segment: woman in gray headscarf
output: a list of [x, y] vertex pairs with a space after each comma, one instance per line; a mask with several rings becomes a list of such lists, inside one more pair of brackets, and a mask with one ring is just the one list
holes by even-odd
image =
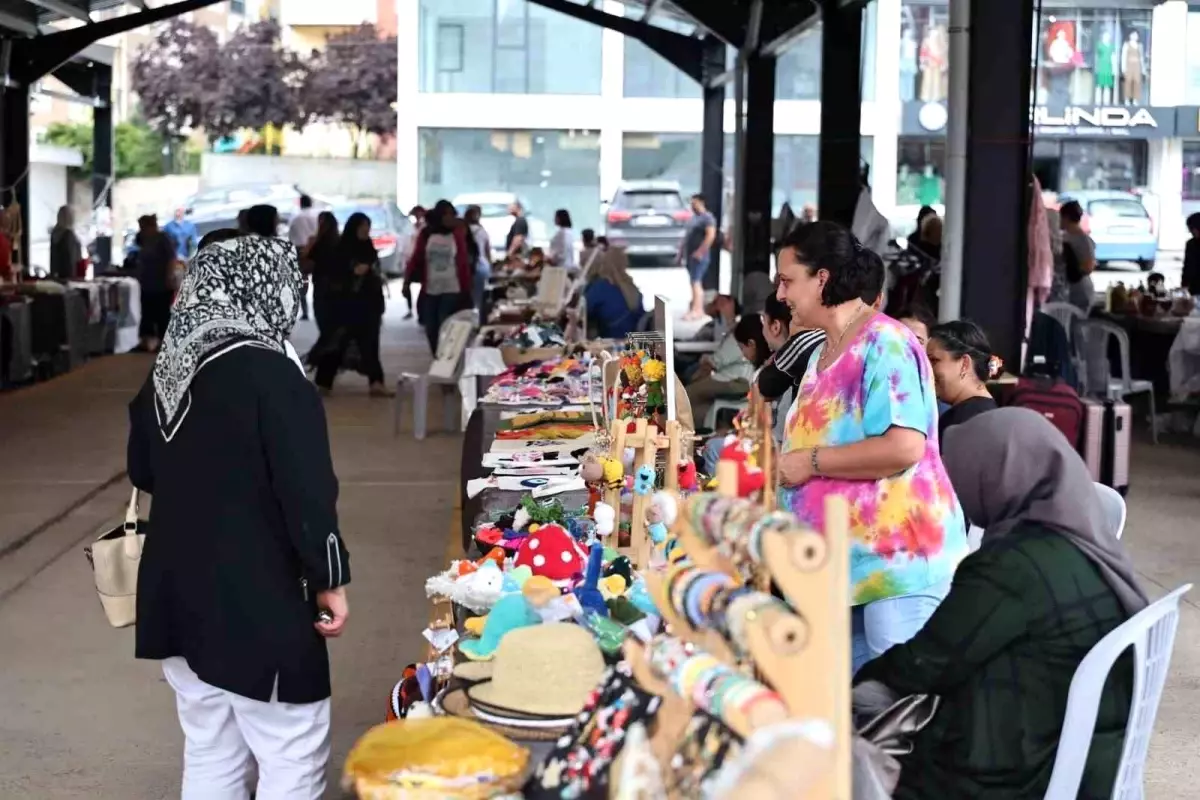
[[79, 265], [82, 260], [82, 247], [74, 229], [74, 214], [69, 206], [64, 205], [59, 208], [56, 223], [51, 232], [50, 255], [50, 273], [53, 278], [64, 281], [77, 279]]
[[[922, 630], [908, 643], [894, 647], [858, 671], [855, 682], [879, 681], [899, 694], [939, 694], [943, 703], [930, 726], [917, 736], [914, 752], [905, 758], [895, 798], [966, 797], [987, 799], [1041, 797], [1047, 788], [1062, 728], [1070, 682], [1080, 662], [1098, 641], [1147, 604], [1126, 553], [1112, 532], [1106, 530], [1093, 484], [1082, 460], [1053, 425], [1034, 411], [1007, 407], [984, 414], [949, 430], [942, 458], [967, 517], [985, 529], [981, 548], [960, 563], [947, 597]], [[1108, 797], [1120, 758], [1132, 692], [1132, 664], [1128, 654], [1118, 662], [1105, 687], [1079, 796]]]

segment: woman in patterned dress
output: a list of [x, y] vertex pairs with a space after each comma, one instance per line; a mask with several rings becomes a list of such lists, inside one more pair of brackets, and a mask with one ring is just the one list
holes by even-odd
[[789, 304], [798, 325], [824, 330], [827, 340], [811, 357], [787, 420], [780, 467], [780, 506], [822, 531], [827, 497], [840, 496], [849, 503], [851, 514], [850, 558], [853, 613], [853, 663], [854, 669], [918, 632], [948, 591], [954, 569], [968, 551], [962, 512], [940, 459], [937, 435], [937, 404], [931, 368], [923, 347], [906, 326], [876, 311], [861, 299], [867, 287], [876, 284], [884, 266], [877, 255], [863, 247], [848, 230], [832, 222], [818, 222], [797, 231], [785, 241], [779, 257], [779, 299]]

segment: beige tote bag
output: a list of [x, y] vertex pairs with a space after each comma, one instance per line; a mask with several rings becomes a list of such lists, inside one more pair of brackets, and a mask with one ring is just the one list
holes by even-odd
[[132, 493], [123, 524], [103, 534], [90, 546], [85, 549], [85, 554], [93, 570], [96, 589], [103, 609], [111, 626], [118, 628], [133, 625], [136, 621], [136, 597], [138, 573], [147, 526], [146, 522], [139, 519], [139, 491], [135, 488]]

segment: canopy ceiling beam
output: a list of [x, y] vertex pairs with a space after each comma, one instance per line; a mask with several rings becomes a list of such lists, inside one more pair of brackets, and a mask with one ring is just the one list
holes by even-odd
[[530, 0], [538, 5], [574, 18], [610, 29], [641, 42], [699, 83], [703, 84], [703, 46], [701, 40], [671, 31], [649, 25], [642, 21], [611, 14], [590, 6], [577, 4], [568, 0]]
[[80, 20], [89, 24], [92, 20], [89, 10], [66, 0], [27, 0], [32, 4], [47, 11]]

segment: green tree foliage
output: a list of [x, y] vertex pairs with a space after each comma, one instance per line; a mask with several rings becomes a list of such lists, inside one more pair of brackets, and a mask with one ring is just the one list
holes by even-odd
[[[163, 138], [142, 120], [118, 123], [114, 132], [115, 170], [117, 179], [132, 177], [151, 177], [163, 174]], [[48, 128], [43, 138], [45, 143], [77, 150], [83, 153], [84, 161], [81, 172], [91, 174], [93, 159], [93, 126], [86, 123], [53, 123]]]

